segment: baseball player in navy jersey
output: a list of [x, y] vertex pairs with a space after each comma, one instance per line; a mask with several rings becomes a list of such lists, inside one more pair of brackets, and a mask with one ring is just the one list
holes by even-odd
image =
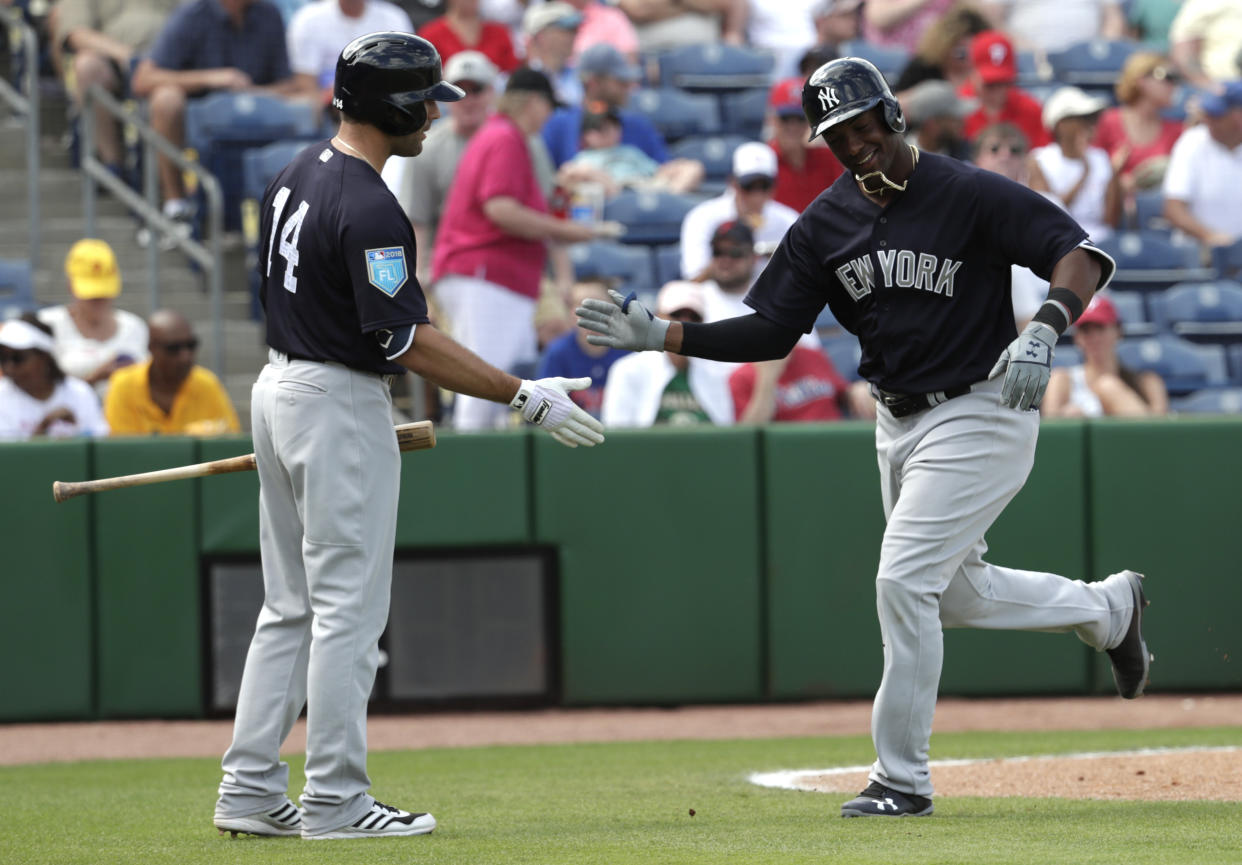
[[[440, 58], [431, 43], [410, 34], [386, 32], [359, 37], [344, 48], [337, 63], [333, 103], [344, 115], [339, 133], [331, 140], [304, 150], [270, 184], [263, 199], [259, 264], [270, 354], [252, 393], [252, 427], [260, 485], [260, 541], [266, 597], [244, 667], [232, 744], [225, 755], [214, 823], [223, 832], [329, 839], [426, 834], [436, 827], [432, 815], [388, 806], [372, 798], [366, 768], [366, 707], [377, 669], [379, 638], [387, 621], [401, 459], [392, 425], [389, 377], [407, 368], [450, 390], [509, 404], [569, 447], [602, 442], [602, 425], [573, 404], [566, 391], [588, 387], [591, 379], [520, 380], [486, 363], [429, 325], [425, 297], [414, 275], [416, 250], [412, 228], [379, 174], [389, 155], [416, 156], [441, 101], [459, 100], [465, 93], [442, 79]], [[307, 711], [306, 782], [299, 809], [288, 797], [288, 768], [277, 752], [305, 704]]]
[[[924, 816], [933, 812], [928, 749], [942, 663], [942, 628], [959, 627], [1073, 632], [1086, 643], [1110, 654], [1117, 691], [1126, 699], [1140, 696], [1148, 679], [1150, 656], [1141, 632], [1144, 598], [1140, 574], [1127, 570], [1090, 584], [1051, 574], [997, 567], [984, 561], [984, 534], [1025, 482], [1033, 462], [1039, 423], [1038, 405], [1049, 377], [1054, 344], [1115, 269], [1112, 260], [1095, 248], [1071, 217], [1039, 195], [996, 174], [907, 145], [901, 110], [880, 73], [867, 61], [844, 57], [821, 66], [803, 86], [803, 106], [814, 136], [821, 136], [848, 171], [808, 207], [789, 231], [745, 300], [754, 313], [709, 324], [668, 322], [614, 293], [613, 302], [585, 301], [576, 313], [596, 344], [639, 350], [663, 350], [727, 361], [783, 358], [826, 305], [863, 346], [859, 371], [877, 397], [877, 451], [886, 524], [877, 577], [877, 608], [884, 648], [883, 677], [874, 703], [872, 729], [877, 755], [866, 790], [842, 806], [842, 816]], [[1010, 270], [1014, 262], [1031, 268], [1053, 286], [1042, 308], [1018, 335], [1010, 301]]]

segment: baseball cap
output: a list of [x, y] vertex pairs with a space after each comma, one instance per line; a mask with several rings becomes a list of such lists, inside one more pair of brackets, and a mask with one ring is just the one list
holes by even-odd
[[914, 125], [921, 124], [932, 118], [950, 116], [964, 119], [978, 108], [978, 100], [960, 96], [951, 83], [938, 79], [929, 79], [918, 84], [911, 88], [903, 102], [905, 114], [909, 122]]
[[640, 69], [631, 63], [616, 47], [608, 43], [601, 42], [593, 45], [583, 51], [579, 56], [577, 68], [580, 77], [609, 76], [623, 81], [636, 82], [642, 77]]
[[984, 83], [1013, 83], [1017, 77], [1017, 68], [1016, 57], [1012, 43], [1006, 35], [998, 31], [984, 31], [974, 37], [970, 46], [970, 60]]
[[699, 283], [678, 280], [667, 283], [661, 288], [657, 297], [656, 312], [661, 315], [670, 315], [680, 310], [689, 310], [697, 314], [701, 318], [705, 316], [706, 306], [706, 299], [704, 289]]
[[1098, 113], [1108, 106], [1108, 101], [1101, 97], [1091, 95], [1076, 87], [1069, 86], [1059, 88], [1049, 97], [1043, 108], [1042, 117], [1043, 126], [1052, 131], [1060, 121], [1068, 118], [1090, 116]]
[[115, 254], [106, 242], [96, 239], [83, 239], [74, 244], [66, 257], [65, 270], [74, 296], [80, 299], [113, 298], [121, 293], [121, 279]]
[[769, 107], [778, 117], [791, 116], [803, 116], [801, 96], [803, 85], [802, 79], [797, 78], [786, 78], [773, 85], [769, 93]]
[[1242, 81], [1232, 81], [1224, 85], [1220, 92], [1204, 95], [1199, 102], [1200, 108], [1204, 114], [1213, 117], [1219, 117], [1226, 113], [1229, 109], [1242, 107]]
[[733, 153], [732, 164], [732, 173], [739, 186], [760, 178], [773, 179], [777, 176], [777, 157], [771, 147], [764, 143], [751, 141], [739, 145]]
[[1096, 294], [1075, 324], [1120, 325], [1120, 317], [1116, 308], [1112, 301], [1104, 295]]
[[11, 319], [0, 325], [0, 346], [17, 351], [29, 349], [36, 349], [41, 350], [49, 354], [53, 354], [54, 344], [52, 337], [28, 322], [17, 319]]
[[718, 243], [726, 242], [739, 244], [749, 249], [753, 249], [755, 241], [752, 229], [744, 222], [737, 220], [730, 220], [720, 224], [715, 230], [711, 239], [711, 244], [714, 248]]
[[516, 69], [511, 73], [507, 83], [505, 92], [531, 92], [543, 95], [555, 106], [560, 105], [552, 86], [546, 75], [540, 71], [524, 66]]
[[529, 7], [523, 15], [522, 24], [523, 31], [529, 38], [551, 26], [556, 26], [568, 29], [576, 29], [582, 22], [583, 16], [576, 8], [567, 3], [554, 0], [555, 1]]
[[477, 51], [467, 50], [452, 55], [445, 65], [443, 79], [453, 84], [468, 81], [483, 86], [493, 86], [500, 71], [485, 54]]

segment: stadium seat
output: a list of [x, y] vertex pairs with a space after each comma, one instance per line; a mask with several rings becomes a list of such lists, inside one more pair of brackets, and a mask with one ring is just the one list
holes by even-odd
[[714, 92], [766, 87], [770, 82], [774, 59], [770, 54], [749, 48], [721, 43], [696, 43], [678, 47], [661, 54], [658, 59], [660, 83], [663, 87], [698, 92], [710, 91]]
[[656, 285], [662, 286], [668, 282], [681, 279], [681, 255], [680, 244], [676, 243], [652, 247], [652, 252]]
[[646, 248], [639, 246], [629, 246], [613, 241], [594, 241], [589, 243], [575, 244], [569, 247], [569, 256], [576, 279], [600, 278], [617, 281], [616, 290], [626, 295], [631, 291], [644, 295], [654, 293], [658, 286], [652, 271], [651, 256]]
[[851, 40], [840, 44], [837, 50], [840, 57], [859, 57], [873, 63], [885, 77], [891, 85], [895, 83], [910, 59], [910, 53], [902, 47], [877, 45], [861, 40]]
[[1242, 388], [1231, 387], [1229, 388], [1212, 388], [1202, 389], [1181, 397], [1170, 400], [1170, 407], [1173, 412], [1179, 414], [1233, 414], [1242, 413]]
[[1118, 345], [1118, 355], [1124, 365], [1136, 371], [1153, 370], [1162, 377], [1169, 393], [1173, 395], [1182, 395], [1202, 388], [1227, 385], [1228, 381], [1225, 349], [1220, 345], [1196, 345], [1173, 335], [1166, 335], [1136, 339], [1125, 339]]
[[1214, 271], [1199, 265], [1199, 250], [1197, 246], [1174, 244], [1166, 232], [1147, 230], [1118, 232], [1098, 243], [1099, 248], [1115, 259], [1117, 270], [1111, 284], [1114, 290], [1154, 291], [1166, 288], [1178, 282], [1208, 280], [1214, 278]]
[[304, 140], [278, 142], [242, 151], [242, 182], [241, 227], [246, 253], [246, 265], [251, 293], [251, 318], [258, 321], [261, 317], [261, 305], [259, 301], [260, 277], [257, 268], [260, 215], [259, 207], [267, 186], [284, 167], [311, 142]]
[[1212, 263], [1218, 279], [1227, 279], [1242, 280], [1242, 238], [1231, 245], [1220, 247], [1213, 247], [1212, 252]]
[[1118, 292], [1110, 289], [1106, 294], [1116, 307], [1121, 320], [1124, 333], [1128, 336], [1144, 336], [1151, 335], [1156, 331], [1156, 327], [1148, 317], [1143, 295], [1138, 292], [1126, 291]]
[[1151, 297], [1153, 319], [1159, 328], [1195, 342], [1242, 343], [1242, 285], [1227, 279], [1213, 282], [1181, 283]]
[[33, 279], [30, 263], [25, 260], [8, 260], [0, 259], [0, 320], [16, 317], [23, 313], [37, 309], [39, 305], [33, 298]]
[[732, 159], [734, 150], [749, 139], [735, 135], [724, 136], [691, 136], [683, 139], [670, 147], [670, 157], [693, 159], [703, 164], [705, 173], [703, 182], [697, 191], [706, 194], [718, 194], [723, 191], [732, 172]]
[[605, 204], [604, 219], [623, 223], [627, 228], [627, 232], [621, 239], [623, 243], [655, 245], [679, 242], [682, 220], [699, 200], [689, 196], [648, 189], [624, 191]]
[[647, 116], [669, 143], [691, 135], [717, 135], [721, 130], [719, 105], [713, 96], [688, 93], [669, 88], [637, 90], [630, 99], [629, 107]]
[[1072, 344], [1066, 345], [1058, 344], [1055, 348], [1052, 363], [1052, 368], [1061, 367], [1070, 367], [1077, 366], [1082, 364], [1082, 355], [1079, 349]]
[[1049, 53], [1047, 58], [1055, 80], [1063, 84], [1072, 85], [1113, 98], [1113, 87], [1126, 60], [1139, 47], [1133, 40], [1091, 40], [1071, 45], [1063, 50]]
[[1135, 210], [1133, 216], [1133, 229], [1138, 230], [1152, 229], [1162, 231], [1170, 230], [1170, 224], [1164, 216], [1164, 197], [1161, 189], [1156, 188], [1137, 192], [1135, 200]]
[[846, 380], [852, 382], [860, 380], [858, 369], [861, 357], [861, 346], [857, 338], [853, 334], [846, 333], [823, 339], [823, 349], [836, 368]]
[[1230, 377], [1233, 384], [1238, 385], [1242, 385], [1242, 344], [1234, 344], [1226, 347]]
[[1017, 85], [1022, 88], [1039, 85], [1048, 82], [1051, 77], [1052, 71], [1045, 61], [1041, 63], [1035, 52], [1030, 51], [1018, 51], [1016, 55], [1017, 71]]
[[752, 139], [759, 139], [762, 134], [767, 112], [769, 96], [768, 89], [760, 87], [740, 91], [723, 93], [719, 95], [722, 131], [727, 134], [739, 135]]

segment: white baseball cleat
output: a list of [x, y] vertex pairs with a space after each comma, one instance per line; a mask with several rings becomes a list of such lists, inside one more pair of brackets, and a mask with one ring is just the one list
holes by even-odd
[[352, 824], [326, 832], [314, 834], [303, 831], [302, 838], [309, 840], [335, 840], [380, 837], [395, 837], [427, 834], [433, 831], [437, 824], [433, 816], [428, 813], [412, 813], [375, 801], [370, 810]]

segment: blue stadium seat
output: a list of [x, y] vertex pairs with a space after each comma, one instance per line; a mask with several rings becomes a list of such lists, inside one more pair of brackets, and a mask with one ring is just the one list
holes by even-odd
[[1133, 228], [1137, 230], [1151, 229], [1165, 231], [1170, 229], [1170, 224], [1164, 216], [1164, 198], [1162, 190], [1157, 188], [1137, 192], [1135, 202], [1135, 211], [1133, 217]]
[[815, 332], [824, 340], [844, 335], [849, 335], [842, 327], [829, 306], [825, 304], [817, 317], [814, 326]]
[[1108, 95], [1111, 99], [1114, 85], [1126, 60], [1140, 46], [1132, 40], [1091, 40], [1072, 45], [1063, 50], [1049, 53], [1048, 59], [1055, 81]]
[[858, 368], [861, 357], [861, 346], [857, 338], [853, 334], [846, 333], [823, 339], [823, 349], [836, 368], [846, 380], [852, 382], [860, 380]]
[[1136, 371], [1153, 370], [1163, 378], [1170, 395], [1181, 395], [1206, 387], [1224, 386], [1228, 380], [1225, 348], [1220, 345], [1196, 345], [1173, 335], [1166, 334], [1148, 338], [1125, 339], [1118, 345], [1118, 355], [1124, 365]]
[[29, 262], [25, 260], [8, 260], [0, 259], [0, 320], [16, 317], [23, 313], [37, 309], [39, 305], [34, 299], [32, 270]]
[[732, 172], [732, 157], [735, 149], [750, 139], [735, 135], [724, 136], [688, 136], [670, 147], [670, 156], [676, 158], [686, 158], [696, 160], [703, 164], [705, 172], [704, 180], [697, 191], [707, 194], [718, 194], [723, 191]]
[[1179, 414], [1233, 414], [1242, 413], [1242, 388], [1236, 387], [1202, 389], [1181, 397], [1170, 399], [1170, 407], [1173, 412]]
[[689, 93], [669, 88], [637, 90], [631, 97], [629, 107], [647, 116], [668, 142], [673, 142], [690, 135], [711, 135], [721, 132], [720, 110], [716, 99], [708, 95]]
[[1070, 367], [1077, 366], [1082, 364], [1082, 355], [1079, 349], [1072, 344], [1066, 345], [1059, 344], [1055, 347], [1052, 364], [1053, 367]]
[[861, 40], [852, 40], [839, 44], [837, 51], [841, 57], [853, 56], [867, 60], [877, 67], [891, 85], [895, 83], [910, 59], [910, 53], [902, 47], [877, 45]]
[[1118, 292], [1110, 289], [1106, 294], [1116, 307], [1122, 323], [1123, 330], [1127, 336], [1145, 336], [1150, 335], [1156, 331], [1156, 327], [1148, 317], [1143, 295], [1138, 292], [1126, 291]]
[[1035, 53], [1031, 51], [1018, 51], [1016, 55], [1017, 69], [1017, 85], [1022, 88], [1043, 84], [1051, 78], [1051, 70], [1046, 63], [1041, 63]]
[[699, 92], [737, 90], [766, 86], [770, 83], [774, 59], [770, 54], [749, 48], [721, 43], [697, 43], [681, 46], [661, 54], [658, 59], [660, 82], [663, 87]]
[[757, 140], [761, 137], [768, 107], [769, 94], [767, 88], [760, 87], [740, 91], [723, 93], [719, 95], [722, 131], [727, 134], [734, 134]]
[[631, 291], [646, 295], [654, 292], [659, 287], [652, 271], [651, 256], [646, 248], [639, 246], [629, 246], [613, 241], [594, 241], [589, 243], [575, 244], [569, 247], [569, 255], [576, 279], [600, 278], [617, 281], [616, 290], [626, 295]]
[[1213, 279], [1213, 270], [1199, 266], [1199, 250], [1197, 246], [1174, 244], [1166, 232], [1147, 230], [1118, 232], [1098, 243], [1099, 248], [1113, 257], [1117, 265], [1117, 271], [1111, 284], [1115, 290], [1153, 291], [1166, 288], [1178, 282]]
[[258, 321], [261, 317], [261, 306], [259, 299], [261, 280], [257, 269], [260, 215], [259, 207], [267, 186], [284, 167], [311, 142], [304, 140], [276, 142], [259, 147], [251, 148], [242, 152], [241, 227], [246, 253], [246, 265], [251, 293], [251, 318]]
[[656, 285], [662, 286], [668, 282], [682, 279], [680, 243], [674, 243], [652, 247], [652, 252]]
[[1234, 344], [1226, 347], [1230, 377], [1231, 381], [1236, 385], [1242, 385], [1242, 344]]
[[1229, 246], [1217, 247], [1212, 248], [1212, 262], [1217, 278], [1242, 280], [1242, 238]]
[[1195, 342], [1209, 342], [1232, 343], [1242, 342], [1242, 285], [1232, 281], [1222, 280], [1213, 282], [1181, 283], [1151, 297], [1153, 318], [1160, 328]]
[[698, 203], [694, 197], [655, 190], [644, 189], [624, 191], [605, 204], [604, 219], [621, 222], [627, 226], [627, 232], [621, 239], [623, 243], [655, 245], [679, 242], [681, 225], [685, 215]]

